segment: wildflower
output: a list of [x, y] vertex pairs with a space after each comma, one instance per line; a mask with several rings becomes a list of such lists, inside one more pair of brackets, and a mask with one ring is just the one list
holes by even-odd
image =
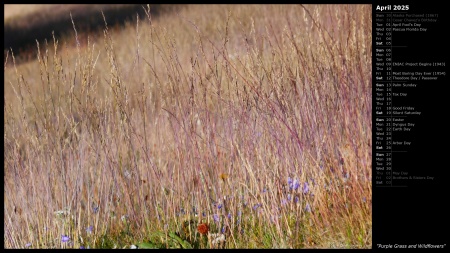
[[366, 197], [363, 197], [362, 200], [365, 204], [366, 201]]
[[286, 199], [282, 199], [281, 203], [283, 206], [287, 204], [288, 203]]
[[294, 201], [296, 204], [299, 200], [299, 197], [296, 196], [294, 199]]
[[208, 233], [209, 227], [207, 224], [203, 223], [202, 223], [198, 225], [197, 229], [200, 234], [204, 235]]
[[288, 184], [290, 189], [293, 190], [297, 190], [300, 185], [299, 181], [296, 179], [294, 179], [294, 180], [289, 177], [288, 178]]
[[262, 205], [258, 203], [259, 204], [257, 204], [253, 206], [253, 210], [257, 210], [257, 208], [258, 208]]
[[70, 237], [65, 235], [62, 235], [62, 237], [61, 241], [65, 243], [65, 242], [69, 242], [70, 241]]
[[99, 209], [99, 206], [94, 203], [92, 203], [92, 207], [94, 214], [98, 213]]
[[231, 219], [232, 217], [231, 213], [227, 213], [229, 214], [227, 215], [228, 219]]
[[63, 217], [69, 214], [69, 211], [65, 210], [60, 210], [53, 212], [57, 215], [55, 216], [62, 217]]
[[25, 244], [25, 246], [26, 248], [31, 247], [32, 244], [30, 243], [29, 243]]
[[226, 235], [222, 234], [215, 233], [210, 235], [212, 240], [211, 242], [212, 246], [213, 244], [214, 246], [219, 244], [220, 243], [225, 242], [225, 236]]
[[311, 212], [311, 208], [309, 204], [306, 204], [305, 211], [310, 212]]
[[306, 194], [309, 192], [309, 187], [307, 182], [305, 182], [303, 186], [303, 193]]
[[220, 177], [221, 180], [226, 181], [228, 179], [229, 175], [226, 173], [221, 173], [219, 177]]
[[267, 190], [264, 186], [262, 193], [266, 193], [267, 191]]
[[92, 233], [93, 229], [93, 226], [90, 226], [86, 229], [87, 233]]
[[80, 249], [85, 249], [85, 247], [84, 246], [80, 246]]
[[215, 222], [219, 222], [219, 218], [218, 214], [214, 214], [213, 217], [213, 218]]
[[135, 245], [131, 245], [130, 248], [131, 249], [137, 249], [139, 248]]
[[223, 228], [222, 226], [221, 232], [222, 234], [225, 233], [226, 229], [225, 225]]
[[216, 207], [219, 209], [221, 209], [223, 205], [221, 204], [220, 204]]
[[350, 176], [348, 172], [344, 175], [343, 180], [344, 184], [345, 183], [349, 180]]

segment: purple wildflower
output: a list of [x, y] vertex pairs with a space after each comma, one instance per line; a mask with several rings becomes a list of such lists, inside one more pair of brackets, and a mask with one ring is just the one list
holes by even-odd
[[65, 243], [65, 242], [69, 242], [70, 241], [70, 237], [65, 235], [62, 235], [62, 237], [61, 241]]
[[93, 229], [93, 226], [90, 226], [86, 229], [87, 233], [92, 233]]
[[219, 209], [221, 209], [223, 205], [221, 204], [220, 204], [216, 207]]
[[25, 246], [26, 248], [31, 247], [32, 244], [30, 243], [29, 243], [25, 244]]
[[99, 206], [95, 206], [93, 203], [92, 207], [94, 215], [95, 214], [99, 212]]
[[213, 218], [215, 222], [219, 222], [219, 218], [218, 214], [214, 214], [213, 217]]
[[283, 206], [287, 204], [288, 203], [286, 199], [282, 199], [281, 203]]
[[310, 212], [311, 212], [311, 208], [309, 204], [306, 204], [305, 211]]
[[294, 179], [294, 180], [289, 177], [288, 178], [288, 184], [290, 189], [293, 190], [297, 190], [300, 185], [299, 181], [296, 179]]
[[231, 213], [227, 213], [229, 214], [227, 215], [228, 219], [231, 219], [232, 217]]
[[307, 182], [305, 182], [303, 186], [303, 193], [306, 194], [309, 192], [309, 187]]

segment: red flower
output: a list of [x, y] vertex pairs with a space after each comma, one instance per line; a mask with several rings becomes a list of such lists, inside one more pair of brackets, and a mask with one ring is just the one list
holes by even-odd
[[207, 224], [203, 223], [202, 223], [198, 225], [197, 229], [200, 234], [204, 235], [208, 233], [209, 227]]

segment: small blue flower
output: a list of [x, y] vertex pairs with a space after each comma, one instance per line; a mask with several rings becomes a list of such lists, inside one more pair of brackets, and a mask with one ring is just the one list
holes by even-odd
[[266, 193], [267, 191], [268, 190], [264, 187], [262, 191], [262, 193]]
[[255, 210], [261, 206], [261, 204], [257, 203], [259, 204], [257, 204], [253, 206], [253, 210]]
[[291, 194], [288, 194], [287, 198], [290, 202], [291, 201], [291, 197], [292, 199]]
[[92, 233], [93, 229], [93, 226], [90, 226], [86, 229], [87, 233]]
[[62, 237], [61, 241], [65, 243], [65, 242], [69, 242], [70, 241], [70, 237], [66, 236], [67, 235], [62, 235]]
[[299, 200], [299, 197], [296, 196], [294, 199], [294, 201], [296, 204]]
[[231, 213], [227, 213], [229, 214], [227, 215], [228, 219], [231, 219], [232, 217]]
[[306, 194], [309, 192], [309, 187], [307, 182], [305, 182], [303, 186], [303, 193]]
[[218, 214], [214, 214], [213, 217], [213, 218], [215, 222], [219, 222], [219, 218]]
[[26, 248], [31, 247], [32, 244], [30, 243], [29, 243], [25, 244], [25, 246]]
[[80, 249], [85, 249], [85, 247], [84, 246], [80, 246]]
[[306, 204], [305, 211], [310, 212], [311, 212], [311, 208], [309, 204]]
[[366, 197], [363, 197], [362, 200], [365, 204], [366, 201]]
[[224, 227], [226, 226], [222, 227], [221, 232], [222, 234], [225, 233], [226, 228]]
[[206, 212], [204, 210], [202, 213], [202, 216], [206, 217]]
[[223, 205], [221, 204], [220, 204], [216, 207], [219, 209], [221, 209]]
[[299, 181], [296, 179], [294, 179], [294, 180], [289, 177], [288, 178], [288, 184], [290, 189], [293, 190], [297, 190], [300, 185]]
[[288, 203], [286, 199], [282, 199], [281, 202], [281, 203], [283, 206], [287, 204]]

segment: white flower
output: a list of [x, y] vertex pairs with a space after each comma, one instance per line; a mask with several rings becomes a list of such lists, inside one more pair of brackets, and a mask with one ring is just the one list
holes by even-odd
[[131, 245], [130, 248], [131, 249], [137, 249], [139, 248], [135, 245]]
[[213, 245], [217, 245], [222, 242], [225, 242], [225, 235], [223, 234], [216, 233], [212, 233], [211, 235], [210, 233], [211, 240], [212, 238], [211, 244]]

